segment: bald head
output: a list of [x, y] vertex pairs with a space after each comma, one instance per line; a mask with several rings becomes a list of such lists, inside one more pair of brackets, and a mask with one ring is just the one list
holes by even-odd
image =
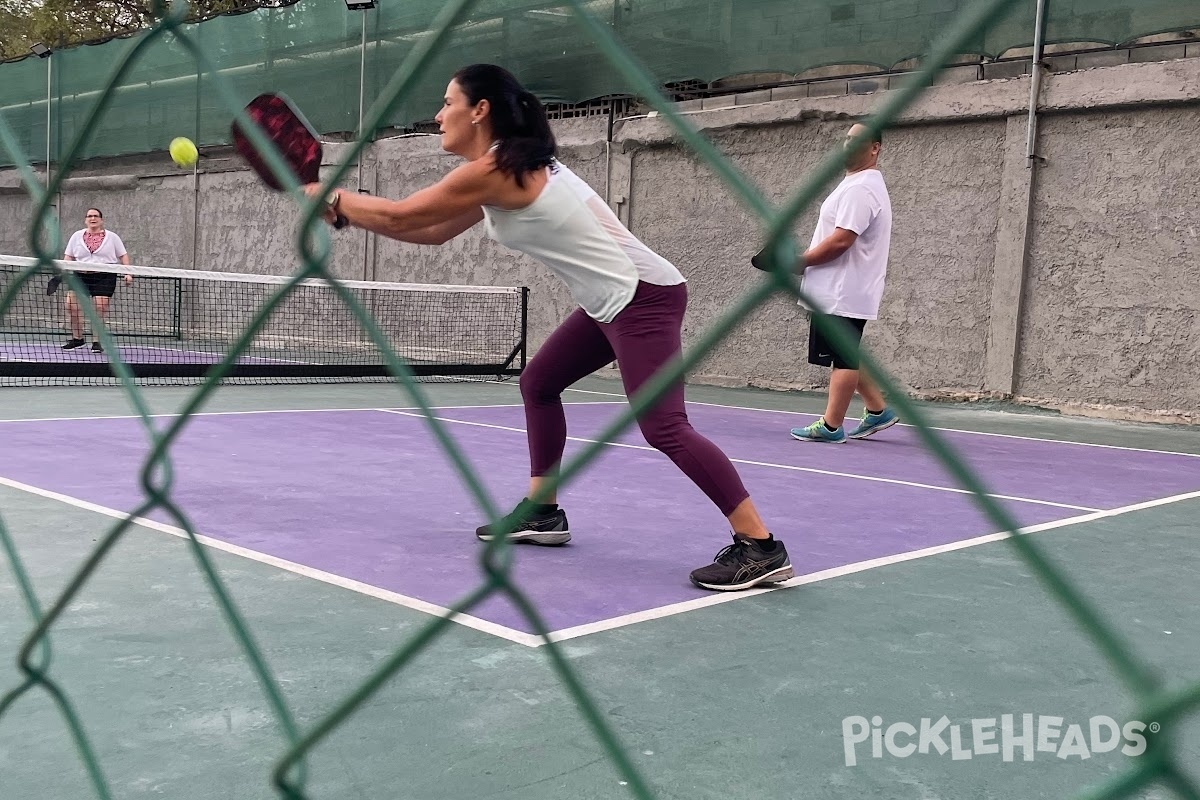
[[[865, 125], [855, 123], [847, 133], [843, 144], [847, 171], [851, 173], [876, 167], [881, 148], [882, 134], [877, 130], [872, 136]], [[864, 135], [867, 137], [857, 147], [853, 147], [853, 142]]]

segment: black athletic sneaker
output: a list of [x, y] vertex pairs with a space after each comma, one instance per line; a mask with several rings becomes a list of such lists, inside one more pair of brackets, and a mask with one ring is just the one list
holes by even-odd
[[91, 351], [94, 353], [103, 353], [103, 349], [102, 344], [98, 341], [94, 341], [91, 347]]
[[476, 537], [483, 541], [489, 541], [502, 532], [506, 534], [509, 541], [516, 543], [527, 543], [545, 545], [559, 545], [567, 543], [571, 539], [565, 510], [558, 509], [548, 514], [534, 515], [518, 523], [518, 514], [528, 507], [528, 500], [522, 500], [515, 510], [502, 520], [502, 529], [494, 529], [489, 525], [479, 527], [476, 531]]
[[84, 346], [87, 342], [81, 338], [71, 338], [63, 345], [61, 349], [66, 350], [72, 350]]
[[720, 591], [742, 591], [764, 583], [776, 583], [795, 577], [784, 544], [776, 539], [773, 551], [765, 551], [756, 540], [734, 535], [734, 543], [719, 552], [711, 565], [694, 570], [690, 576], [692, 583], [702, 588]]

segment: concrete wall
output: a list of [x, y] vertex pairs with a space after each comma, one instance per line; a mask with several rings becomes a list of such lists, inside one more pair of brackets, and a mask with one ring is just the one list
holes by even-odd
[[[887, 132], [881, 161], [896, 212], [892, 256], [881, 319], [868, 327], [866, 343], [895, 377], [914, 394], [933, 397], [1009, 396], [1074, 412], [1200, 422], [1200, 283], [1194, 279], [1200, 247], [1200, 190], [1191, 167], [1200, 157], [1200, 58], [1050, 73], [1043, 84], [1036, 169], [1030, 169], [1025, 152], [1030, 76], [980, 81], [950, 72]], [[747, 267], [760, 242], [759, 226], [740, 199], [679, 141], [661, 116], [618, 120], [609, 144], [606, 119], [579, 119], [556, 123], [564, 160], [611, 202], [637, 235], [679, 265], [689, 278], [691, 302], [684, 338], [689, 347], [760, 275]], [[281, 197], [268, 193], [229, 153], [211, 153], [197, 180], [157, 156], [81, 165], [64, 192], [65, 233], [79, 227], [85, 205], [100, 205], [139, 263], [267, 273], [295, 270], [296, 214]], [[689, 120], [774, 204], [784, 203], [851, 124], [882, 103], [898, 81], [837, 86], [811, 97], [812, 87], [791, 87], [685, 104]], [[531, 337], [535, 347], [574, 306], [564, 287], [536, 262], [495, 245], [476, 229], [441, 248], [409, 246], [353, 231], [334, 233], [333, 269], [339, 277], [422, 282], [531, 286]], [[743, 320], [691, 375], [692, 381], [780, 388], [821, 388], [827, 375], [805, 363], [808, 316], [792, 302], [778, 297]], [[394, 198], [431, 183], [457, 163], [430, 136], [381, 140], [370, 148], [363, 162], [364, 187]], [[30, 204], [11, 173], [0, 173], [0, 252], [24, 254]], [[796, 222], [798, 244], [809, 243], [816, 204]]]
[[[1022, 321], [1018, 390], [1021, 394], [1147, 408], [1199, 409], [1200, 401], [1200, 182], [1188, 172], [1198, 153], [1195, 132], [1200, 126], [1200, 106], [1181, 109], [1160, 108], [1084, 114], [1051, 119], [1043, 130], [1041, 152], [1048, 160], [1036, 200], [1026, 312]], [[1071, 177], [1087, 176], [1082, 185]]]

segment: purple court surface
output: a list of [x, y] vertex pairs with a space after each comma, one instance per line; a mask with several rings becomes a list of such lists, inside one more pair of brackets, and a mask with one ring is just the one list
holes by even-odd
[[[483, 581], [473, 529], [485, 520], [446, 456], [439, 451], [426, 421], [410, 412], [355, 410], [213, 414], [192, 418], [170, 452], [176, 473], [171, 493], [199, 534], [445, 608]], [[787, 431], [812, 419], [809, 415], [690, 404], [691, 421], [734, 459], [756, 503], [776, 536], [787, 544], [797, 576], [979, 537], [999, 530], [954, 483], [906, 426], [897, 426], [869, 440], [833, 445], [794, 441]], [[517, 547], [514, 574], [552, 630], [562, 630], [712, 595], [690, 585], [687, 572], [708, 562], [730, 540], [725, 521], [702, 494], [634, 429], [609, 448], [559, 495], [570, 519], [573, 541], [561, 548]], [[964, 432], [944, 433], [1022, 527], [1051, 522], [1200, 490], [1200, 457]], [[137, 480], [148, 451], [146, 432], [135, 418], [0, 422], [0, 477], [123, 512], [134, 510], [144, 496]], [[443, 408], [437, 412], [491, 494], [506, 509], [526, 491], [528, 468], [523, 411], [517, 406]], [[592, 439], [626, 407], [621, 402], [567, 405], [569, 436]], [[495, 596], [470, 612], [476, 617], [526, 634], [532, 627], [505, 598]], [[585, 445], [571, 440], [567, 459]], [[175, 524], [157, 510], [150, 518]]]

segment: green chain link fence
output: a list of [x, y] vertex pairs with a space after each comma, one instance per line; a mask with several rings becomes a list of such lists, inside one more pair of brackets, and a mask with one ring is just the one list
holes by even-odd
[[[369, 314], [325, 268], [331, 242], [316, 202], [305, 200], [293, 180], [289, 186], [303, 211], [295, 242], [305, 265], [268, 300], [242, 335], [168, 426], [156, 432], [146, 403], [77, 276], [64, 274], [111, 359], [128, 399], [144, 425], [151, 447], [140, 475], [146, 500], [106, 533], [50, 607], [43, 609], [11, 535], [0, 516], [0, 541], [34, 625], [17, 654], [21, 683], [0, 697], [0, 719], [26, 693], [43, 690], [60, 711], [98, 798], [112, 797], [101, 763], [64, 687], [52, 676], [51, 629], [135, 520], [158, 508], [188, 534], [189, 547], [280, 726], [285, 745], [271, 777], [279, 797], [305, 800], [308, 754], [451, 625], [449, 615], [429, 622], [309, 731], [301, 731], [265, 658], [184, 511], [172, 499], [171, 446], [278, 305], [302, 279], [327, 279], [378, 347], [395, 377], [422, 411], [425, 422], [487, 518], [497, 521], [501, 515], [466, 457], [433, 414], [426, 397]], [[1147, 749], [1134, 768], [1086, 796], [1095, 800], [1126, 797], [1155, 783], [1186, 799], [1200, 800], [1200, 787], [1186, 775], [1172, 749], [1172, 730], [1183, 716], [1200, 705], [1200, 683], [1178, 693], [1166, 690], [1143, 661], [1061, 572], [1053, 567], [1030, 538], [1019, 534], [1019, 526], [866, 351], [860, 362], [915, 427], [922, 441], [998, 527], [1013, 534], [1006, 539], [1088, 636], [1136, 700], [1142, 717], [1161, 721], [1160, 732], [1147, 735]], [[796, 253], [789, 231], [795, 219], [842, 168], [840, 152], [830, 153], [790, 201], [775, 210], [730, 163], [672, 107], [648, 69], [639, 64], [606, 24], [588, 13], [583, 0], [568, 0], [576, 21], [638, 94], [657, 109], [687, 143], [760, 219], [772, 269], [715, 323], [685, 357], [655, 377], [603, 433], [567, 463], [543, 491], [548, 494], [573, 479], [673, 383], [692, 369], [738, 322], [778, 292], [807, 300], [788, 268]], [[231, 86], [223, 80], [201, 46], [184, 33], [185, 6], [158, 4], [159, 23], [130, 46], [113, 70], [108, 85], [64, 155], [61, 167], [48, 186], [41, 186], [9, 125], [0, 114], [0, 145], [15, 162], [38, 209], [27, 241], [39, 264], [23, 271], [0, 299], [2, 318], [24, 284], [55, 258], [43, 241], [59, 241], [50, 202], [84, 150], [86, 141], [109, 105], [112, 87], [120, 84], [152, 42], [171, 35], [195, 58], [200, 70], [213, 76], [222, 101], [268, 155], [273, 169], [287, 179], [282, 157], [246, 117]], [[545, 623], [522, 589], [510, 580], [513, 544], [498, 538], [480, 549], [483, 581], [450, 611], [464, 614], [493, 594], [505, 594], [545, 641], [544, 653], [635, 798], [650, 800], [655, 796], [560, 650], [549, 638]], [[961, 14], [929, 54], [912, 82], [892, 94], [868, 120], [859, 141], [886, 127], [930, 85], [939, 69], [1020, 0], [982, 0]], [[363, 130], [374, 130], [422, 77], [455, 26], [463, 21], [476, 0], [453, 0], [445, 5], [428, 35], [412, 51], [373, 107]], [[825, 316], [816, 315], [816, 325], [842, 353], [858, 346]], [[327, 185], [337, 184], [366, 144], [364, 136], [345, 155]]]

